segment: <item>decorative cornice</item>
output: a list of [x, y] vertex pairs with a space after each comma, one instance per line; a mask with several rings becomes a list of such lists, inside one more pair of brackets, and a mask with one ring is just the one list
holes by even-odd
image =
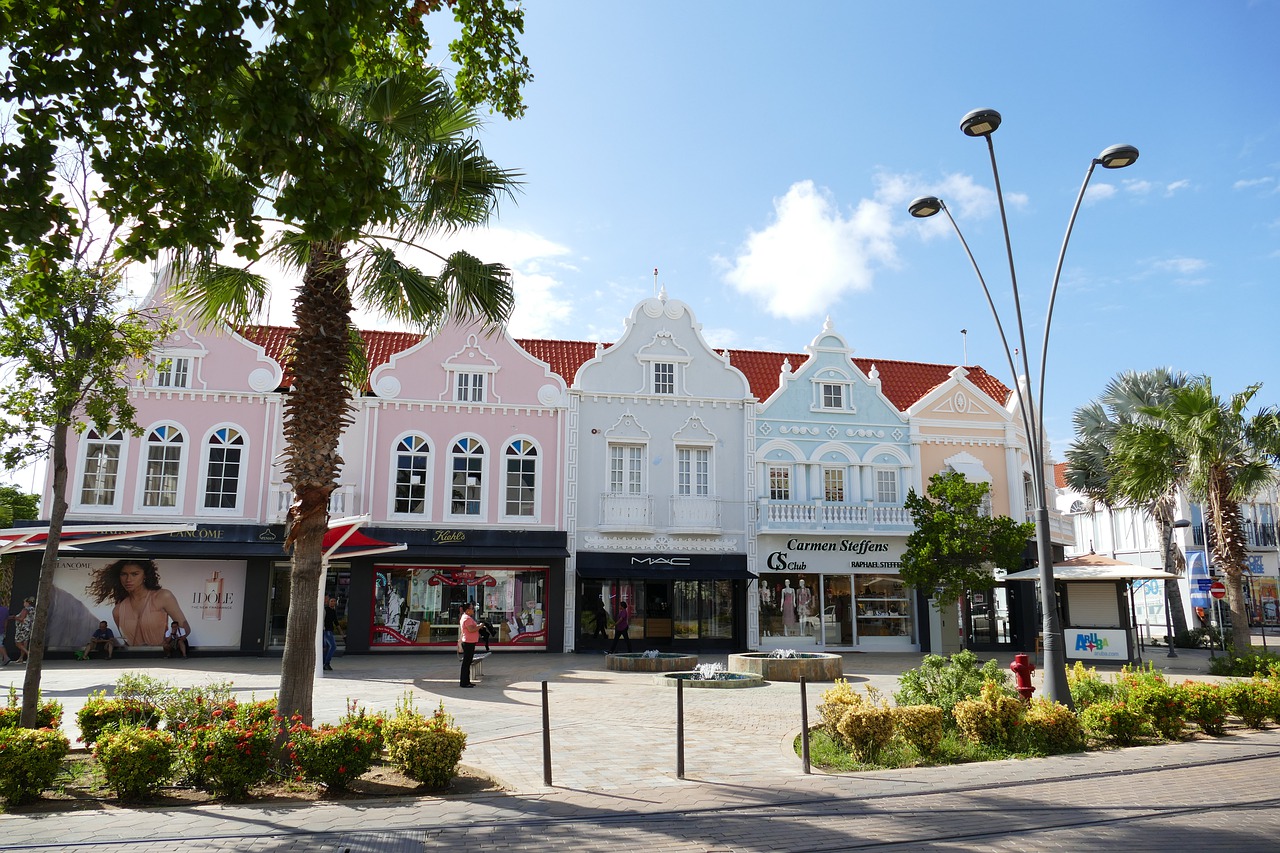
[[589, 534], [582, 536], [582, 551], [617, 551], [621, 550], [726, 553], [741, 552], [738, 537], [695, 538], [678, 537], [662, 534], [647, 536], [627, 537]]

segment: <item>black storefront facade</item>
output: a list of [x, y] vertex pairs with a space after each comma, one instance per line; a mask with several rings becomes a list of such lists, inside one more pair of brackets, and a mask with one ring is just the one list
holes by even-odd
[[[754, 580], [745, 554], [676, 554], [657, 552], [579, 552], [576, 556], [576, 623], [575, 650], [588, 652], [609, 649], [614, 634], [612, 623], [619, 601], [626, 601], [631, 611], [631, 650], [732, 651], [747, 648], [747, 590]], [[605, 616], [599, 616], [602, 604]]]
[[[284, 525], [199, 524], [193, 531], [79, 546], [62, 554], [55, 574], [48, 647], [54, 657], [81, 648], [100, 620], [105, 620], [118, 636], [141, 655], [158, 651], [154, 627], [147, 631], [146, 621], [165, 622], [177, 613], [191, 625], [191, 645], [200, 655], [273, 654], [282, 651], [289, 604], [289, 558], [284, 549]], [[359, 532], [374, 540], [407, 545], [405, 551], [347, 558], [339, 550], [329, 561], [325, 591], [338, 599], [340, 647], [348, 654], [454, 651], [457, 640], [457, 606], [464, 601], [477, 601], [479, 613], [494, 624], [498, 647], [532, 651], [563, 651], [563, 602], [556, 600], [564, 585], [567, 537], [563, 531], [424, 529], [365, 527]], [[150, 561], [148, 584], [159, 589], [137, 615], [109, 594], [110, 578], [126, 560]], [[37, 591], [42, 553], [21, 554], [15, 564], [13, 600], [18, 602]]]

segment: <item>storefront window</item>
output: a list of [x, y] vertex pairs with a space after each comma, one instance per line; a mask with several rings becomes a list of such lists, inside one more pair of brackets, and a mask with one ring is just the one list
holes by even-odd
[[760, 604], [762, 641], [771, 647], [812, 645], [821, 642], [822, 631], [820, 622], [821, 604], [818, 584], [821, 577], [776, 573], [767, 573], [760, 576]]
[[461, 606], [467, 602], [476, 602], [476, 619], [492, 626], [494, 634], [491, 644], [531, 645], [545, 647], [547, 641], [546, 602], [547, 570], [504, 567], [467, 568], [463, 567], [387, 566], [376, 566], [371, 645], [376, 646], [435, 645], [455, 645], [458, 640], [458, 623]]
[[910, 593], [899, 576], [886, 574], [861, 574], [853, 576], [856, 590], [856, 610], [857, 632], [859, 638], [886, 637], [911, 637], [913, 629], [913, 611]]

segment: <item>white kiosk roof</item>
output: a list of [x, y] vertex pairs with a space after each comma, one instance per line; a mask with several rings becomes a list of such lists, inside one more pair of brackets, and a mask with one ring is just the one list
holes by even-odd
[[[1107, 581], [1141, 579], [1172, 579], [1178, 576], [1162, 570], [1144, 567], [1131, 564], [1094, 554], [1088, 554], [1055, 564], [1053, 570], [1054, 580], [1077, 581]], [[1039, 567], [1006, 575], [1008, 580], [1037, 581], [1040, 577]]]

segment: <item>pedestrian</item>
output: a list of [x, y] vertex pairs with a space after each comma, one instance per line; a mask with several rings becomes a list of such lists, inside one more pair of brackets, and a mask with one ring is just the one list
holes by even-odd
[[625, 640], [627, 651], [631, 652], [631, 646], [628, 633], [629, 627], [629, 611], [627, 603], [625, 600], [618, 602], [617, 611], [614, 620], [614, 627], [615, 631], [612, 645], [610, 651], [611, 654], [616, 652], [619, 639]]
[[607, 628], [608, 618], [608, 613], [603, 601], [602, 597], [598, 595], [592, 608], [594, 615], [594, 619], [595, 625], [592, 637], [594, 639], [608, 640]]
[[27, 597], [24, 601], [24, 607], [17, 616], [9, 617], [15, 620], [15, 645], [19, 653], [18, 664], [27, 663], [29, 655], [28, 647], [35, 619], [35, 598]]
[[336, 598], [329, 596], [325, 598], [322, 638], [323, 647], [322, 658], [324, 671], [333, 671], [331, 663], [336, 651], [336, 640], [335, 633], [337, 625], [338, 616], [336, 608]]
[[460, 688], [470, 688], [475, 686], [470, 680], [470, 669], [474, 659], [476, 646], [479, 640], [479, 626], [474, 616], [475, 603], [468, 601], [462, 605], [459, 627], [459, 651], [462, 657], [460, 676]]

